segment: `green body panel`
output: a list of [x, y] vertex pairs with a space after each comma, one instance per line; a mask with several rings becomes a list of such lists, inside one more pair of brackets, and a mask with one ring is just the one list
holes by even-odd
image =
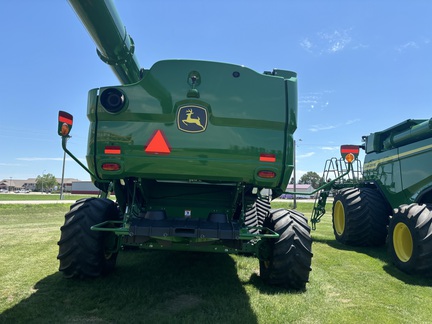
[[381, 132], [374, 133], [365, 138], [366, 142], [366, 154], [364, 164], [364, 180], [375, 182], [390, 204], [394, 208], [404, 204], [415, 202], [432, 202], [431, 198], [429, 193], [432, 187], [432, 174], [429, 162], [432, 158], [432, 129], [430, 120], [408, 120]]
[[432, 139], [427, 139], [415, 143], [406, 145], [402, 147], [389, 150], [382, 153], [371, 153], [366, 155], [364, 167], [364, 176], [366, 180], [371, 180], [375, 181], [382, 191], [392, 207], [395, 208], [399, 205], [418, 201], [422, 195], [432, 187], [432, 176], [429, 163], [432, 158]]
[[[89, 91], [88, 117], [91, 123], [87, 159], [90, 168], [100, 179], [121, 179], [129, 177], [164, 180], [233, 182], [249, 183], [255, 186], [281, 190], [285, 189], [293, 168], [292, 132], [296, 129], [296, 102], [288, 102], [287, 96], [296, 98], [295, 74], [291, 72], [291, 79], [270, 75], [259, 74], [247, 68], [231, 64], [197, 61], [175, 60], [157, 62], [137, 84], [114, 87], [124, 93], [128, 104], [119, 112], [114, 114], [106, 111], [97, 96], [106, 89]], [[179, 124], [185, 128], [178, 110], [185, 107], [199, 107], [207, 111], [208, 121], [204, 131], [194, 133], [179, 129]], [[156, 130], [161, 130], [171, 150], [170, 154], [149, 154], [144, 151]], [[187, 83], [190, 71], [197, 71], [201, 76], [201, 82], [197, 88], [200, 98], [187, 98], [191, 86]], [[120, 171], [102, 171], [101, 164], [111, 162], [120, 163]], [[277, 177], [269, 179], [257, 177], [258, 170], [273, 170]], [[114, 155], [103, 153], [106, 146], [119, 146], [122, 154]], [[275, 155], [275, 162], [259, 162], [262, 153]], [[239, 77], [232, 77], [235, 72], [239, 73]]]

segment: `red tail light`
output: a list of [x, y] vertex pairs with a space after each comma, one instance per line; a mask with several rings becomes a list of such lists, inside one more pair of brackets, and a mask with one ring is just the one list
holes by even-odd
[[276, 173], [272, 171], [262, 170], [258, 172], [258, 176], [262, 178], [274, 178], [276, 177]]
[[340, 149], [341, 153], [342, 154], [346, 154], [351, 153], [355, 155], [358, 155], [359, 153], [359, 146], [355, 145], [342, 145]]
[[121, 167], [120, 168], [120, 164], [116, 163], [105, 163], [103, 164], [102, 165], [102, 169], [106, 171], [119, 171]]

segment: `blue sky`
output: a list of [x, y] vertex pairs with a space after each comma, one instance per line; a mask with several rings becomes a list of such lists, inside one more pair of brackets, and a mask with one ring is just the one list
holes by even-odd
[[[227, 1], [124, 0], [115, 2], [123, 22], [136, 44], [136, 53], [141, 66], [147, 68], [162, 59], [181, 58], [217, 61], [244, 65], [259, 72], [279, 68], [298, 72], [299, 85], [299, 125], [295, 137], [297, 141], [297, 164], [298, 176], [310, 170], [321, 174], [326, 159], [338, 155], [339, 145], [344, 144], [360, 144], [362, 135], [381, 130], [410, 118], [430, 118], [432, 105], [432, 0], [355, 1], [267, 0]], [[74, 115], [74, 128], [68, 146], [76, 155], [84, 160], [87, 143], [88, 121], [85, 116], [88, 89], [120, 83], [108, 67], [97, 58], [94, 44], [66, 0], [12, 1], [2, 0], [0, 16], [1, 44], [0, 110], [0, 179], [25, 179], [48, 173], [61, 177], [63, 152], [60, 139], [57, 135], [57, 110], [66, 110]], [[90, 177], [74, 161], [66, 160], [65, 177], [86, 180]]]

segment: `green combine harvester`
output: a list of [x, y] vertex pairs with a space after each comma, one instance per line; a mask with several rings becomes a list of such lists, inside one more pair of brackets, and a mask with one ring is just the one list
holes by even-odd
[[[357, 159], [350, 160], [349, 177], [345, 176], [321, 192], [315, 206], [311, 221], [313, 229], [324, 214], [327, 197], [333, 192], [334, 196], [332, 215], [334, 233], [336, 240], [343, 244], [354, 246], [378, 246], [387, 243], [389, 258], [396, 267], [407, 273], [432, 276], [432, 172], [428, 162], [432, 157], [432, 119], [414, 120], [410, 119], [384, 130], [363, 137], [364, 146], [346, 145], [341, 147], [342, 156], [349, 154], [356, 158], [361, 147], [366, 152], [363, 169]], [[341, 159], [332, 158], [326, 162], [323, 178], [328, 179], [346, 172], [348, 163]]]
[[[297, 127], [297, 76], [294, 72], [275, 69], [270, 72], [258, 73], [246, 67], [232, 64], [193, 60], [166, 60], [158, 62], [148, 69], [141, 68], [135, 55], [135, 46], [111, 1], [69, 0], [72, 6], [96, 44], [99, 57], [112, 68], [122, 85], [100, 87], [89, 91], [88, 97], [87, 116], [90, 122], [86, 165], [82, 164], [66, 146], [73, 123], [73, 115], [60, 110], [58, 128], [64, 150], [89, 173], [93, 182], [102, 192], [101, 197], [76, 201], [66, 215], [59, 243], [60, 270], [67, 277], [94, 277], [111, 272], [114, 268], [119, 251], [126, 247], [136, 247], [149, 250], [167, 250], [249, 254], [259, 258], [260, 276], [265, 283], [293, 289], [304, 289], [309, 278], [312, 257], [310, 229], [306, 218], [296, 211], [282, 209], [270, 210], [270, 200], [279, 196], [285, 191], [293, 169], [293, 134]], [[115, 202], [108, 198], [113, 191], [116, 198]]]

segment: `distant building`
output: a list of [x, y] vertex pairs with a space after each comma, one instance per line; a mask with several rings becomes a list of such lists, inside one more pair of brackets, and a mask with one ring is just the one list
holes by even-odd
[[[24, 180], [9, 178], [11, 179], [4, 179], [0, 181], [0, 189], [8, 191], [12, 191], [24, 189], [24, 190], [35, 191], [36, 189], [36, 178], [31, 178]], [[72, 188], [72, 182], [80, 181], [78, 179], [70, 178], [65, 178], [63, 182], [63, 187], [64, 185], [63, 192], [71, 192]], [[61, 185], [61, 178], [56, 178], [56, 181]]]
[[[301, 199], [307, 199], [314, 198], [314, 197], [311, 193], [315, 190], [312, 186], [311, 184], [296, 184], [295, 192], [299, 192], [303, 194], [296, 194], [296, 198]], [[293, 198], [293, 194], [284, 194], [280, 196], [280, 198], [285, 199], [291, 199]], [[294, 192], [294, 184], [289, 184], [286, 189], [286, 191]]]
[[12, 179], [4, 179], [0, 181], [0, 189], [8, 191], [12, 191], [19, 190], [23, 189], [33, 191], [35, 188], [35, 179], [19, 180], [21, 179], [14, 179], [10, 178]]
[[72, 181], [71, 193], [74, 194], [99, 194], [100, 190], [90, 181], [74, 181], [73, 183]]

